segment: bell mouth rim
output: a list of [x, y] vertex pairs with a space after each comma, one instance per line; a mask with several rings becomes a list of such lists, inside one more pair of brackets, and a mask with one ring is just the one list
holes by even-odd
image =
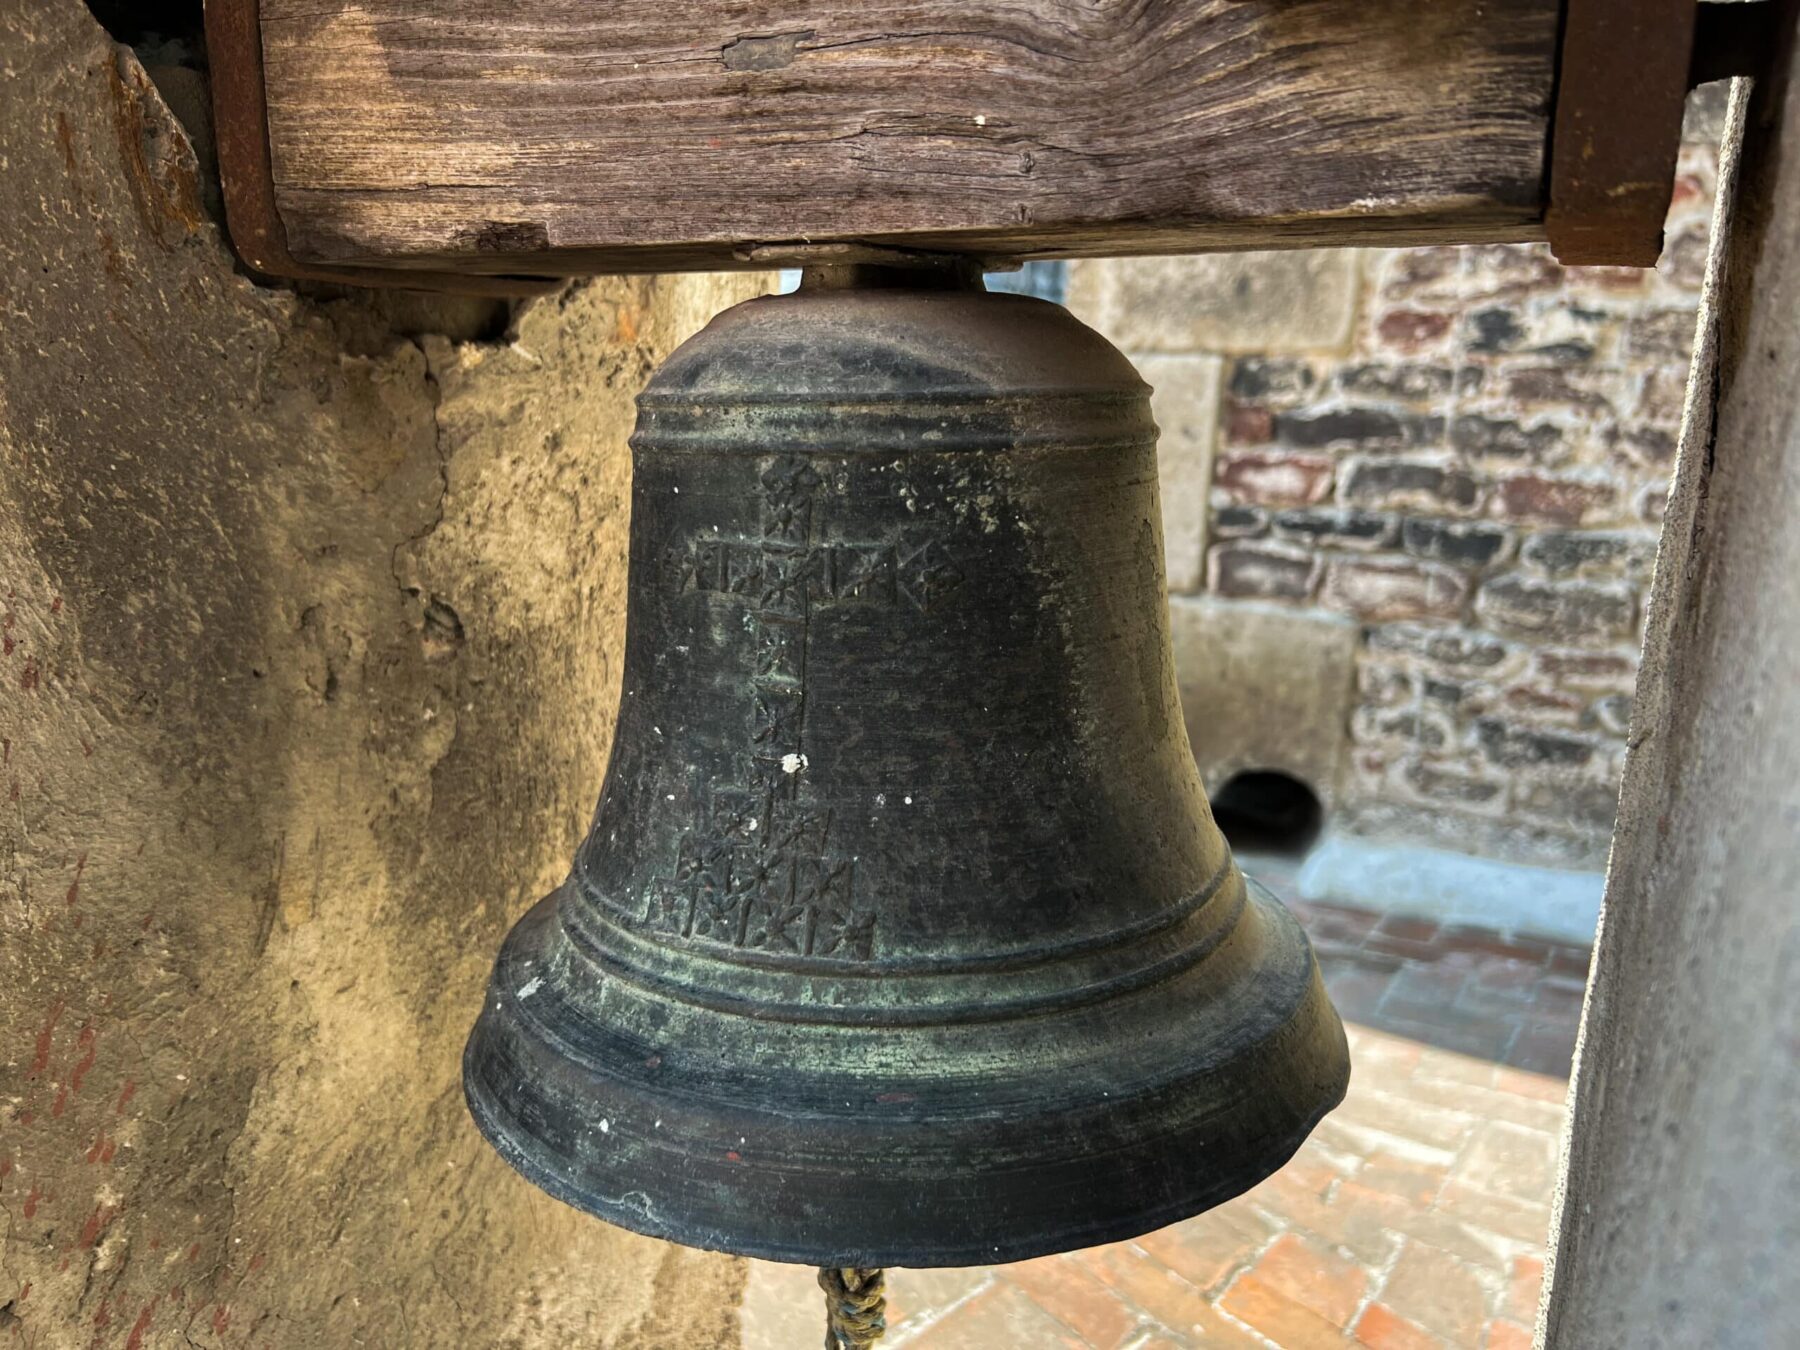
[[[1216, 1187], [1131, 1216], [1079, 1224], [1030, 1238], [962, 1246], [934, 1245], [931, 1250], [863, 1245], [848, 1250], [807, 1244], [732, 1239], [656, 1217], [654, 1202], [645, 1190], [626, 1191], [616, 1199], [593, 1196], [538, 1162], [502, 1131], [464, 1075], [465, 1102], [480, 1134], [519, 1178], [580, 1213], [637, 1234], [709, 1252], [792, 1265], [911, 1269], [931, 1269], [1008, 1264], [1131, 1240], [1208, 1211], [1241, 1196], [1276, 1174], [1291, 1161], [1319, 1123], [1342, 1103], [1348, 1086], [1347, 1049], [1344, 1084], [1292, 1129], [1268, 1143], [1251, 1166], [1234, 1172]], [[859, 1206], [856, 1181], [846, 1178], [842, 1190], [846, 1209]]]
[[[1343, 1100], [1350, 1074], [1347, 1040], [1302, 932], [1281, 906], [1252, 881], [1252, 912], [1266, 920], [1282, 959], [1235, 993], [1203, 994], [1186, 1003], [1140, 991], [1121, 1002], [1149, 999], [1174, 1024], [1164, 1051], [1189, 1043], [1181, 1028], [1235, 1020], [1241, 1033], [1184, 1062], [1133, 1056], [1130, 1039], [1080, 1061], [1088, 1067], [1040, 1078], [1021, 1067], [986, 1111], [979, 1100], [878, 1107], [852, 1112], [841, 1098], [822, 1116], [803, 1100], [743, 1107], [721, 1083], [682, 1067], [673, 1080], [630, 1083], [610, 1073], [598, 1080], [539, 1035], [511, 1040], [491, 994], [465, 1052], [463, 1086], [475, 1125], [516, 1172], [561, 1201], [617, 1226], [700, 1248], [789, 1263], [928, 1267], [1002, 1263], [1131, 1238], [1216, 1206], [1265, 1180], [1289, 1160], [1320, 1119]], [[500, 1082], [573, 1086], [582, 1108], [546, 1125], [545, 1104], [503, 1103], [489, 1085]], [[1130, 1078], [1094, 1078], [1094, 1064], [1129, 1066]], [[1243, 1022], [1245, 997], [1263, 1016]], [[943, 1213], [961, 1219], [934, 1230]]]

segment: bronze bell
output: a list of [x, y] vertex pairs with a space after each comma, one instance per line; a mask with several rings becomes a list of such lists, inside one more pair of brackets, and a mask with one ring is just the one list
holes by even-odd
[[1221, 1203], [1278, 1169], [1346, 1090], [1346, 1039], [1299, 926], [1234, 864], [1201, 789], [1177, 699], [1165, 605], [1157, 478], [1148, 390], [1122, 355], [1057, 305], [983, 291], [978, 272], [947, 266], [811, 270], [798, 293], [740, 304], [674, 353], [638, 400], [624, 691], [599, 811], [567, 879], [510, 933], [465, 1056], [466, 1096], [479, 1127], [510, 1164], [547, 1191], [614, 1224], [699, 1247], [822, 1266], [942, 1266], [1008, 1261], [1130, 1237]]

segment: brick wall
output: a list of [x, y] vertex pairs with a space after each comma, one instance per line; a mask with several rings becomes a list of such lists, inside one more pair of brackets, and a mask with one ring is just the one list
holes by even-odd
[[[1559, 267], [1541, 245], [1304, 252], [1071, 263], [1068, 304], [1132, 355], [1157, 392], [1171, 604], [1204, 606], [1209, 624], [1229, 623], [1233, 602], [1346, 615], [1362, 627], [1333, 782], [1315, 783], [1340, 824], [1362, 831], [1532, 861], [1592, 866], [1604, 861], [1629, 713], [1645, 598], [1678, 428], [1706, 245], [1722, 98], [1714, 87], [1695, 97], [1661, 264], [1654, 271]], [[1197, 751], [1207, 765], [1207, 717], [1189, 716]]]

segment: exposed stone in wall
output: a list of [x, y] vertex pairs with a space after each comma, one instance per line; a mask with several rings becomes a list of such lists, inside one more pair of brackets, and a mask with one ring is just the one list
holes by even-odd
[[[1695, 95], [1661, 264], [1654, 270], [1558, 267], [1544, 246], [1489, 246], [1098, 262], [1072, 263], [1070, 304], [1155, 374], [1223, 354], [1223, 392], [1212, 444], [1197, 449], [1191, 422], [1181, 431], [1188, 461], [1210, 464], [1210, 493], [1191, 491], [1191, 475], [1165, 478], [1165, 536], [1207, 545], [1199, 571], [1171, 564], [1171, 590], [1341, 614], [1362, 624], [1355, 709], [1340, 729], [1349, 742], [1342, 781], [1313, 787], [1338, 803], [1341, 825], [1527, 861], [1596, 866], [1604, 859], [1635, 671], [1643, 608], [1682, 406], [1714, 182], [1722, 86]], [[1203, 770], [1250, 753], [1242, 733], [1215, 742], [1194, 733]], [[1230, 607], [1208, 611], [1212, 622], [1230, 623]], [[1270, 726], [1271, 754], [1287, 738]]]
[[1346, 742], [1341, 729], [1353, 707], [1359, 628], [1351, 619], [1316, 609], [1236, 603], [1205, 594], [1172, 596], [1171, 624], [1177, 674], [1191, 742], [1209, 746], [1204, 783], [1213, 794], [1237, 771], [1274, 770], [1315, 786], [1327, 802], [1342, 774]]
[[[1152, 411], [1159, 428], [1158, 465], [1162, 489], [1177, 500], [1203, 500], [1210, 486], [1223, 359], [1212, 355], [1139, 356], [1138, 369], [1153, 388]], [[1207, 520], [1203, 513], [1188, 513], [1168, 519], [1164, 539], [1168, 585], [1174, 592], [1199, 590], [1204, 566]]]
[[1068, 305], [1125, 350], [1146, 352], [1334, 350], [1348, 339], [1356, 310], [1359, 269], [1355, 253], [1342, 250], [1297, 250], [1284, 252], [1119, 259], [1095, 268], [1080, 264], [1071, 269]]
[[7, 309], [0, 374], [0, 1341], [32, 1350], [408, 1347], [732, 1347], [740, 1264], [625, 1234], [552, 1202], [511, 1173], [474, 1134], [458, 1090], [458, 1056], [502, 933], [561, 876], [594, 803], [609, 741], [621, 652], [630, 400], [655, 362], [718, 307], [762, 287], [763, 278], [597, 281], [512, 316], [491, 304], [363, 295], [311, 300], [243, 278], [207, 214], [193, 149], [129, 51], [111, 45], [76, 0], [1, 0], [0, 289]]

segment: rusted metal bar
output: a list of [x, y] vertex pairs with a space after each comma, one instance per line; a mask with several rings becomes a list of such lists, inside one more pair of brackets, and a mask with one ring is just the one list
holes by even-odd
[[1568, 0], [1558, 79], [1545, 227], [1552, 250], [1561, 263], [1653, 266], [1661, 253], [1664, 221], [1670, 203], [1695, 31], [1696, 0]]

